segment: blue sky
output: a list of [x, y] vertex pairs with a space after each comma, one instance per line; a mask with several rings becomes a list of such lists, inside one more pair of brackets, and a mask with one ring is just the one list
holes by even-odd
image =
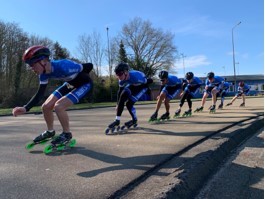
[[264, 0], [150, 0], [61, 0], [47, 0], [43, 1], [31, 0], [1, 0], [0, 13], [0, 20], [7, 22], [15, 22], [27, 33], [49, 38], [54, 41], [58, 41], [61, 45], [69, 50], [73, 56], [77, 56], [78, 36], [85, 34], [90, 34], [95, 31], [100, 33], [105, 43], [107, 44], [106, 27], [109, 27], [109, 36], [112, 37], [116, 36], [124, 24], [136, 17], [140, 17], [144, 20], [149, 20], [155, 28], [161, 28], [165, 31], [171, 31], [175, 36], [175, 43], [180, 53], [184, 54], [184, 68], [183, 65], [183, 59], [178, 60], [173, 66], [173, 70], [177, 72], [177, 76], [183, 77], [184, 72], [192, 71], [198, 76], [204, 76], [210, 71], [214, 71], [216, 75], [234, 75], [232, 44], [232, 28], [241, 21], [241, 24], [234, 28], [234, 37], [236, 72], [237, 75], [255, 74], [264, 74]]

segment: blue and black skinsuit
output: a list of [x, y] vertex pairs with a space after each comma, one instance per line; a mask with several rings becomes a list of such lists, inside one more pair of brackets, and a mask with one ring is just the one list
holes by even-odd
[[121, 116], [124, 109], [124, 105], [126, 102], [126, 106], [133, 120], [137, 120], [136, 111], [135, 107], [133, 106], [140, 98], [143, 94], [145, 94], [148, 89], [148, 85], [154, 81], [151, 79], [146, 78], [145, 74], [139, 71], [134, 70], [130, 70], [132, 71], [129, 71], [129, 79], [125, 80], [119, 80], [119, 88], [117, 98], [117, 111], [116, 116]]
[[60, 80], [64, 81], [65, 83], [54, 91], [53, 94], [55, 96], [59, 99], [64, 96], [65, 96], [75, 104], [91, 90], [92, 85], [92, 81], [89, 76], [89, 72], [93, 69], [93, 64], [91, 63], [80, 64], [70, 60], [65, 59], [61, 60], [51, 60], [51, 73], [46, 74], [46, 73], [39, 75], [39, 79], [40, 83], [37, 92], [25, 106], [24, 106], [28, 112], [33, 106], [34, 106], [43, 98], [49, 79], [53, 79]]

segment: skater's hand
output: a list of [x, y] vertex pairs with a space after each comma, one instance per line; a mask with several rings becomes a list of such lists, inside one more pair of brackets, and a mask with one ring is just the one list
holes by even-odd
[[23, 107], [15, 107], [12, 111], [13, 116], [15, 116], [15, 117], [19, 115], [21, 115], [25, 113], [26, 113], [26, 109]]
[[181, 92], [180, 95], [181, 98], [182, 96], [184, 93], [185, 92]]

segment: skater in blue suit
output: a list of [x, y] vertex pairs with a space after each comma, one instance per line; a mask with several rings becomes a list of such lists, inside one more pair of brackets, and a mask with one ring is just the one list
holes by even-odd
[[91, 89], [92, 82], [89, 76], [89, 72], [93, 69], [93, 64], [89, 63], [84, 64], [80, 64], [70, 60], [65, 59], [59, 60], [50, 60], [49, 57], [51, 53], [47, 47], [38, 45], [29, 48], [24, 52], [23, 61], [28, 64], [32, 71], [39, 76], [39, 87], [36, 93], [27, 104], [22, 107], [15, 107], [13, 110], [13, 115], [16, 116], [26, 113], [43, 98], [49, 79], [55, 79], [64, 81], [63, 85], [56, 89], [46, 100], [42, 105], [42, 110], [47, 127], [47, 130], [42, 133], [34, 139], [35, 144], [47, 139], [51, 138], [55, 135], [54, 124], [54, 119], [53, 110], [56, 114], [62, 127], [62, 133], [51, 143], [55, 145], [69, 142], [72, 138], [72, 134], [70, 130], [68, 113], [66, 111], [68, 107], [79, 102], [79, 100], [85, 96]]
[[187, 72], [183, 81], [182, 88], [183, 86], [183, 92], [181, 93], [181, 97], [179, 107], [176, 111], [174, 117], [179, 117], [181, 112], [181, 109], [186, 99], [188, 104], [189, 109], [188, 110], [184, 112], [183, 116], [190, 116], [192, 113], [192, 102], [191, 100], [199, 91], [200, 86], [201, 88], [202, 82], [197, 76], [196, 78], [192, 72]]
[[228, 106], [232, 105], [235, 100], [239, 97], [242, 96], [242, 100], [244, 101], [240, 104], [240, 107], [244, 107], [245, 105], [246, 97], [244, 96], [248, 95], [250, 88], [250, 86], [246, 84], [243, 81], [239, 82], [238, 91], [238, 93], [232, 98], [231, 102], [226, 105], [227, 106]]
[[216, 75], [212, 72], [209, 72], [207, 75], [207, 80], [206, 78], [205, 85], [204, 94], [202, 98], [201, 105], [201, 107], [199, 107], [194, 111], [197, 112], [202, 111], [207, 98], [211, 93], [212, 96], [212, 104], [210, 108], [210, 112], [214, 112], [216, 108], [216, 100], [217, 94], [223, 86], [224, 80], [225, 79], [219, 76], [214, 76]]
[[158, 97], [157, 98], [156, 110], [155, 111], [152, 115], [149, 120], [150, 122], [155, 121], [157, 120], [158, 112], [161, 106], [161, 105], [163, 101], [166, 109], [166, 111], [159, 119], [165, 120], [170, 118], [170, 101], [174, 98], [180, 93], [182, 86], [182, 82], [177, 76], [171, 75], [166, 71], [160, 71], [159, 76], [161, 82], [160, 93]]
[[132, 119], [127, 122], [125, 122], [125, 126], [129, 128], [132, 126], [137, 126], [137, 119], [136, 110], [134, 106], [134, 105], [148, 89], [148, 85], [152, 83], [154, 81], [151, 79], [146, 77], [145, 74], [139, 71], [135, 70], [129, 70], [129, 65], [126, 63], [121, 63], [116, 66], [114, 71], [115, 71], [116, 76], [119, 80], [119, 88], [117, 97], [116, 116], [115, 121], [108, 125], [108, 127], [105, 133], [108, 134], [109, 130], [112, 130], [120, 125], [121, 116], [124, 109], [124, 105], [126, 104], [127, 109], [131, 115]]

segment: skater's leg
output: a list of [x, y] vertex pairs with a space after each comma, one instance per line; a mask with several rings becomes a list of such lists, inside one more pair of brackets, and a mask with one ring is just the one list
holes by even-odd
[[211, 92], [212, 96], [212, 105], [215, 106], [216, 105], [217, 97], [218, 90], [215, 88], [214, 89], [213, 88]]
[[191, 100], [192, 96], [190, 95], [187, 96], [187, 101], [189, 109], [191, 110], [192, 108], [192, 101]]
[[201, 105], [201, 107], [204, 107], [204, 105], [206, 101], [206, 100], [209, 95], [207, 92], [204, 92], [204, 94], [202, 98]]
[[127, 109], [129, 112], [132, 118], [132, 120], [137, 120], [136, 111], [135, 107], [133, 105], [136, 103], [131, 100], [128, 100], [126, 104]]
[[164, 101], [166, 112], [169, 113], [170, 109], [170, 102], [169, 104], [170, 100], [171, 99], [165, 98]]
[[120, 117], [121, 116], [124, 109], [124, 105], [125, 103], [129, 98], [129, 94], [127, 90], [123, 90], [121, 94], [118, 102], [116, 116]]
[[165, 92], [161, 92], [159, 96], [158, 97], [156, 107], [156, 111], [154, 111], [158, 113], [159, 110], [163, 101], [164, 101], [166, 97], [166, 93]]
[[72, 105], [73, 105], [73, 102], [66, 97], [62, 97], [61, 99], [57, 101], [54, 107], [54, 109], [61, 125], [63, 130], [63, 132], [70, 132], [69, 122], [69, 118], [66, 110]]
[[47, 130], [54, 130], [53, 123], [54, 125], [54, 116], [53, 111], [55, 103], [58, 101], [58, 98], [52, 94], [47, 98], [47, 99], [42, 105], [42, 110], [47, 127]]

